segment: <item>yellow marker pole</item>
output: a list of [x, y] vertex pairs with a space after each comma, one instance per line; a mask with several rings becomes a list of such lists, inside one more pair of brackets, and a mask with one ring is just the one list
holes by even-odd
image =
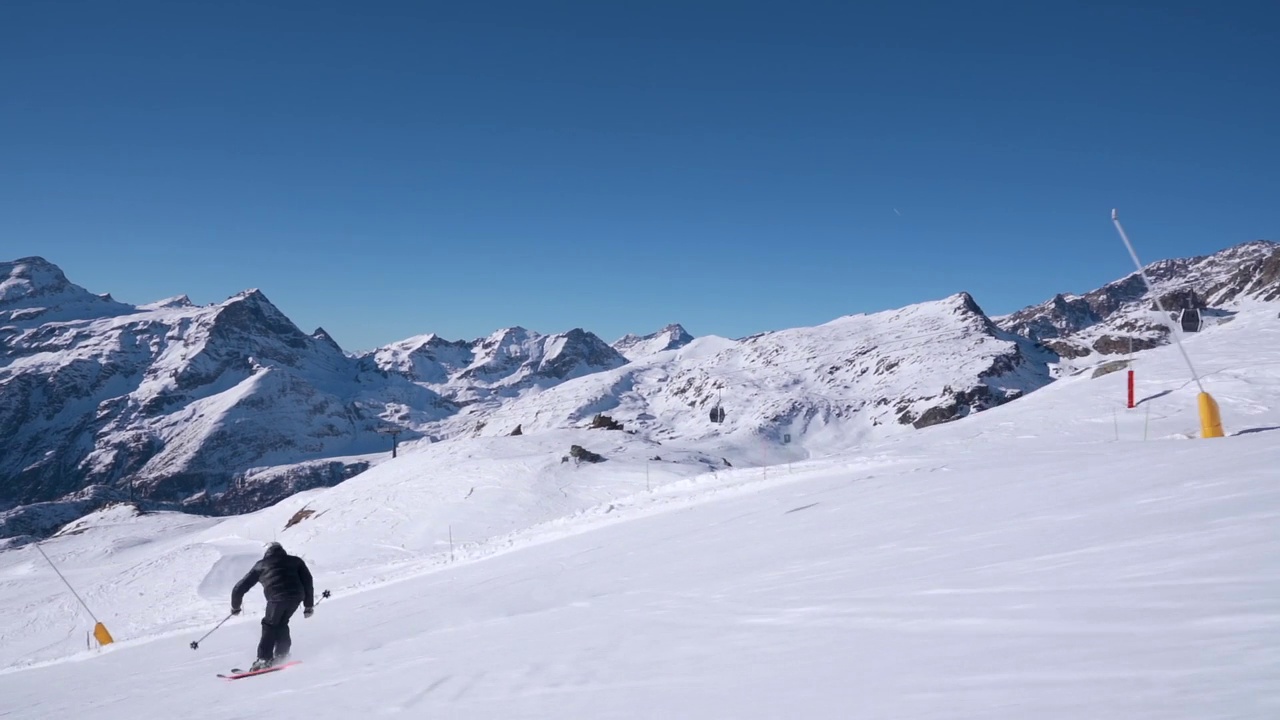
[[[1206, 392], [1194, 367], [1181, 341], [1179, 329], [1174, 325], [1170, 325], [1170, 330], [1199, 390], [1198, 406], [1203, 438], [1220, 437], [1224, 436], [1219, 409], [1215, 400]], [[1153, 299], [1156, 306], [1161, 315], [1162, 322], [1167, 322], [1168, 315], [1162, 304], [1118, 218], [1118, 211], [1113, 208], [1111, 218], [1135, 265]]]
[[102, 645], [107, 645], [113, 643], [113, 638], [103, 623], [99, 621], [83, 600], [44, 551], [42, 547], [38, 543], [34, 543], [37, 549], [54, 570], [59, 577], [68, 588], [80, 604], [95, 622], [93, 634], [96, 640]]
[[1206, 438], [1213, 437], [1223, 437], [1224, 435], [1218, 404], [1208, 393], [1202, 392], [1198, 395], [1199, 412], [1202, 430], [1202, 437]]

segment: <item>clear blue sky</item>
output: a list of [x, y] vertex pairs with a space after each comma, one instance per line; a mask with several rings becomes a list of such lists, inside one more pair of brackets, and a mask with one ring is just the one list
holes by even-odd
[[1108, 219], [1115, 205], [1145, 260], [1205, 253], [1246, 240], [1280, 238], [1280, 2], [1268, 1], [936, 2], [529, 2], [268, 2], [74, 2], [7, 0], [0, 4], [0, 258], [45, 255], [86, 288], [139, 304], [184, 292], [203, 304], [258, 286], [307, 332], [321, 324], [352, 351], [427, 331], [467, 340], [516, 323], [546, 333], [584, 326], [607, 340], [681, 321], [692, 333], [740, 336], [970, 291], [989, 314], [1004, 313], [1062, 292], [1089, 290], [1132, 269]]

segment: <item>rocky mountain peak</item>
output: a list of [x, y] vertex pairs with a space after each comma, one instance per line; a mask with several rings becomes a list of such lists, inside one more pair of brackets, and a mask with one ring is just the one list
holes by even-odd
[[594, 334], [578, 327], [567, 332], [549, 337], [543, 348], [543, 358], [534, 374], [561, 380], [583, 374], [616, 368], [628, 362], [625, 357]]
[[138, 306], [138, 309], [143, 310], [182, 309], [195, 307], [194, 304], [186, 294], [183, 294], [150, 303]]
[[678, 322], [666, 326], [656, 332], [645, 335], [628, 334], [619, 339], [612, 344], [612, 348], [630, 360], [634, 360], [652, 355], [656, 353], [680, 348], [693, 341], [693, 337]]
[[41, 257], [33, 256], [7, 262], [0, 262], [0, 323], [29, 327], [44, 323], [112, 316], [134, 311], [134, 306], [115, 301], [108, 295], [96, 295], [70, 282], [58, 266]]
[[985, 317], [985, 313], [972, 296], [967, 292], [960, 292], [947, 299], [954, 305], [954, 312], [964, 314], [976, 315]]
[[311, 338], [304, 333], [290, 320], [258, 289], [249, 289], [238, 294], [219, 304], [210, 333], [212, 337], [227, 340], [234, 339], [275, 338], [290, 346], [297, 348], [305, 347]]
[[331, 348], [341, 353], [342, 351], [341, 347], [323, 327], [317, 327], [310, 337], [318, 343]]
[[92, 296], [88, 291], [73, 286], [59, 267], [41, 257], [33, 256], [9, 262], [0, 262], [0, 305], [13, 304], [23, 300], [62, 294], [77, 288], [87, 296]]

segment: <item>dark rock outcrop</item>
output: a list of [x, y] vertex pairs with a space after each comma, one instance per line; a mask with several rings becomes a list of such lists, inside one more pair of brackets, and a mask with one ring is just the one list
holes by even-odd
[[595, 453], [575, 444], [571, 446], [568, 457], [580, 462], [598, 463], [607, 460], [602, 455]]
[[620, 431], [624, 429], [624, 424], [616, 421], [608, 415], [598, 414], [593, 417], [588, 429], [600, 429]]

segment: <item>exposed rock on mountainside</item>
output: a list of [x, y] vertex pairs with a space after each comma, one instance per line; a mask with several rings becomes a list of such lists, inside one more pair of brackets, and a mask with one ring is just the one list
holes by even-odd
[[[140, 498], [165, 503], [195, 503], [199, 509], [222, 513], [246, 506], [227, 491], [230, 480], [249, 468], [378, 451], [385, 442], [374, 432], [379, 419], [401, 403], [438, 415], [451, 411], [450, 405], [426, 389], [399, 378], [387, 379], [361, 370], [358, 362], [345, 356], [326, 335], [309, 336], [301, 332], [257, 290], [247, 291], [214, 306], [196, 307], [181, 298], [138, 308], [96, 298], [66, 281], [61, 272], [41, 259], [4, 264], [9, 273], [0, 305], [5, 350], [0, 367], [0, 509], [59, 500], [90, 486], [130, 489]], [[298, 469], [288, 481], [256, 489], [257, 502], [271, 502], [297, 490], [331, 482], [332, 472]], [[52, 314], [61, 319], [37, 324], [29, 319]]]
[[567, 457], [580, 462], [598, 463], [606, 460], [602, 455], [586, 449], [578, 445], [572, 445], [569, 453]]
[[[1155, 305], [1140, 275], [1135, 273], [1080, 296], [1060, 294], [1040, 305], [1032, 306], [998, 319], [998, 323], [1003, 329], [1038, 341], [1064, 357], [1080, 357], [1091, 353], [1114, 354], [1129, 352], [1146, 349], [1168, 342], [1168, 323], [1150, 311]], [[1159, 261], [1145, 268], [1164, 307], [1170, 312], [1186, 309], [1202, 310], [1210, 318], [1230, 316], [1229, 308], [1241, 302], [1280, 300], [1280, 243], [1259, 240], [1238, 245], [1207, 256]]]

